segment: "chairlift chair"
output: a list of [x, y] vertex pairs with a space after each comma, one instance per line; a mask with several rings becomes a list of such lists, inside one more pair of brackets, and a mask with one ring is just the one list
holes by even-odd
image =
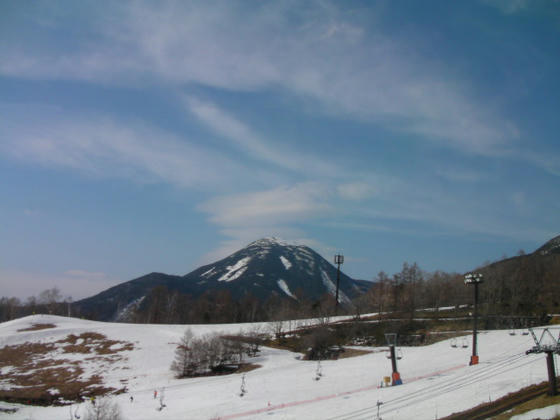
[[452, 339], [450, 344], [452, 348], [457, 348], [457, 340], [458, 339], [454, 338]]
[[320, 380], [318, 379], [323, 376], [322, 372], [322, 368], [321, 363], [322, 362], [318, 361], [316, 371], [316, 380]]
[[514, 327], [514, 323], [512, 320], [510, 324], [511, 329], [509, 333], [510, 336], [515, 336], [516, 334], [516, 332]]
[[399, 348], [397, 351], [397, 359], [400, 360], [402, 359], [403, 355], [402, 350]]
[[465, 338], [463, 338], [462, 341], [462, 348], [467, 348], [469, 347], [468, 342], [469, 341]]
[[528, 326], [529, 322], [526, 318], [523, 323], [523, 326], [524, 330], [522, 331], [522, 335], [527, 336], [525, 335], [529, 335], [529, 333]]

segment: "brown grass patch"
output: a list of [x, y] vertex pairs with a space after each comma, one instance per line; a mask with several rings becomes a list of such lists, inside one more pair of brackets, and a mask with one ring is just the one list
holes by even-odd
[[63, 355], [87, 354], [91, 356], [83, 359], [98, 362], [99, 370], [104, 371], [112, 364], [123, 359], [122, 351], [131, 350], [135, 347], [132, 343], [107, 339], [103, 334], [87, 332], [79, 335], [70, 334], [64, 339], [49, 343], [32, 343], [28, 342], [18, 345], [2, 347], [0, 351], [0, 381], [13, 388], [0, 390], [0, 399], [6, 401], [42, 405], [63, 404], [65, 400], [79, 400], [83, 397], [105, 394], [118, 391], [113, 388], [108, 388], [103, 385], [103, 379], [99, 371], [91, 374], [90, 378], [84, 377], [84, 370], [81, 365], [82, 360], [69, 360]]
[[339, 354], [338, 359], [343, 359], [361, 356], [372, 353], [374, 352], [370, 350], [366, 350], [351, 348], [344, 348], [344, 351]]
[[[534, 399], [519, 405], [506, 413], [503, 413], [495, 417], [494, 416], [494, 420], [508, 420], [513, 416], [523, 414], [530, 411], [541, 408], [547, 407], [551, 405], [555, 405], [560, 404], [560, 396], [554, 396], [542, 395]], [[559, 417], [555, 417], [556, 420]]]
[[529, 411], [535, 408], [540, 408], [555, 404], [560, 400], [560, 396], [551, 397], [544, 395], [548, 389], [548, 382], [543, 382], [520, 389], [519, 391], [510, 393], [494, 401], [482, 404], [462, 412], [452, 414], [444, 418], [444, 420], [481, 420], [489, 418], [496, 419], [509, 419], [513, 415]]
[[22, 329], [18, 329], [17, 332], [34, 331], [48, 329], [57, 327], [55, 326], [57, 325], [50, 323], [36, 323], [31, 326], [27, 328]]
[[239, 364], [224, 365], [216, 367], [216, 368], [203, 373], [199, 373], [191, 376], [178, 377], [180, 378], [189, 379], [203, 377], [221, 376], [234, 374], [239, 373], [243, 373], [252, 371], [262, 367], [263, 366], [259, 364], [249, 363], [241, 363]]
[[132, 350], [134, 346], [132, 343], [121, 341], [107, 339], [103, 334], [92, 332], [86, 332], [77, 336], [73, 334], [68, 335], [66, 339], [57, 341], [57, 343], [68, 344], [63, 347], [65, 353], [77, 353], [101, 355], [107, 355], [116, 354], [122, 351]]
[[241, 364], [239, 368], [235, 373], [244, 373], [252, 371], [262, 367], [263, 366], [259, 364], [249, 363], [243, 363], [245, 364]]

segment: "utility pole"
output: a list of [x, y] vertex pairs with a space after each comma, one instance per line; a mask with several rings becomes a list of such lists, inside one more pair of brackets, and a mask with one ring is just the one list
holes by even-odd
[[478, 315], [477, 311], [478, 301], [478, 288], [479, 284], [483, 282], [483, 275], [479, 273], [467, 273], [464, 277], [464, 281], [466, 285], [470, 284], [474, 285], [474, 306], [473, 315], [474, 319], [473, 334], [473, 339], [472, 354], [469, 365], [476, 365], [479, 361], [479, 357], [477, 353], [477, 327]]
[[334, 257], [334, 262], [337, 266], [337, 281], [336, 285], [335, 310], [335, 316], [338, 315], [339, 296], [339, 292], [340, 270], [340, 265], [343, 264], [344, 260], [344, 256], [341, 254], [336, 254]]
[[554, 362], [554, 353], [560, 354], [560, 334], [556, 340], [548, 328], [543, 328], [540, 339], [537, 337], [533, 329], [529, 327], [529, 330], [535, 342], [535, 346], [526, 352], [526, 354], [535, 353], [546, 353], [547, 368], [549, 381], [549, 386], [548, 395], [553, 396], [558, 395], [557, 383]]

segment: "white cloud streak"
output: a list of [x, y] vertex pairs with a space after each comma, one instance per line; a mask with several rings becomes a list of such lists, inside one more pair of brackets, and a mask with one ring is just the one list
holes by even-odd
[[[489, 108], [481, 99], [469, 93], [469, 81], [459, 79], [440, 63], [429, 60], [377, 27], [367, 27], [327, 1], [294, 8], [290, 2], [262, 2], [250, 9], [242, 3], [169, 2], [163, 3], [126, 2], [103, 14], [104, 18], [87, 21], [92, 38], [82, 42], [44, 44], [36, 39], [25, 45], [9, 42], [0, 43], [0, 75], [16, 78], [74, 80], [122, 86], [165, 85], [184, 93], [185, 86], [202, 85], [228, 91], [287, 93], [298, 107], [302, 102], [314, 104], [313, 111], [371, 123], [390, 130], [414, 134], [418, 140], [480, 156], [524, 159], [553, 173], [560, 173], [557, 156], [525, 153], [520, 145], [521, 130], [498, 110]], [[254, 159], [288, 170], [325, 176], [317, 182], [296, 184], [236, 195], [220, 195], [198, 207], [231, 238], [240, 240], [243, 228], [266, 235], [287, 230], [287, 225], [334, 211], [333, 197], [356, 201], [369, 200], [372, 217], [388, 217], [409, 220], [435, 220], [469, 230], [505, 233], [512, 228], [489, 219], [482, 223], [476, 218], [486, 212], [466, 205], [464, 199], [434, 192], [423, 195], [417, 182], [408, 190], [404, 181], [394, 180], [390, 188], [353, 181], [357, 176], [342, 177], [331, 191], [324, 180], [331, 171], [329, 163], [305, 158], [276, 147], [229, 112], [192, 95], [185, 98], [185, 106], [200, 121]], [[147, 182], [161, 181], [188, 188], [223, 185], [245, 170], [233, 161], [164, 131], [141, 124], [99, 118], [59, 118], [29, 127], [23, 121], [0, 124], [0, 151], [20, 159], [71, 168], [101, 176], [121, 176]], [[462, 174], [475, 181], [476, 175]]]
[[101, 116], [86, 117], [82, 116], [33, 114], [31, 110], [25, 117], [34, 118], [35, 124], [29, 125], [24, 121], [15, 117], [0, 128], [0, 154], [27, 162], [35, 162], [46, 166], [63, 167], [100, 177], [120, 177], [143, 183], [165, 182], [183, 188], [199, 189], [211, 186], [218, 189], [230, 184], [237, 175], [248, 175], [243, 167], [216, 152], [210, 151], [172, 134], [135, 121], [124, 122]]
[[323, 214], [330, 209], [328, 202], [329, 191], [323, 186], [316, 183], [306, 183], [288, 187], [279, 187], [270, 190], [215, 197], [199, 206], [199, 210], [209, 214], [211, 222], [231, 228], [247, 227], [274, 226], [283, 223], [296, 221]]
[[324, 185], [317, 183], [302, 183], [289, 186], [283, 186], [267, 190], [241, 194], [221, 196], [212, 199], [199, 206], [199, 210], [207, 214], [211, 222], [219, 226], [223, 235], [228, 238], [221, 242], [220, 246], [202, 258], [205, 263], [224, 257], [246, 245], [257, 238], [276, 236], [294, 242], [309, 245], [320, 251], [330, 250], [328, 246], [306, 237], [305, 233], [296, 227], [299, 223], [318, 220], [332, 213], [334, 209], [330, 202], [333, 195]]
[[[520, 135], [515, 125], [469, 94], [469, 83], [457, 80], [441, 65], [423, 57], [376, 28], [365, 28], [331, 3], [319, 2], [295, 9], [288, 3], [262, 3], [250, 10], [241, 3], [152, 3], [133, 2], [120, 5], [114, 11], [117, 18], [89, 22], [97, 38], [78, 49], [42, 48], [31, 46], [23, 50], [7, 42], [0, 49], [0, 74], [41, 79], [75, 79], [115, 84], [168, 83], [179, 85], [193, 83], [229, 90], [257, 90], [281, 88], [322, 105], [325, 112], [374, 122], [390, 129], [412, 133], [445, 146], [484, 156], [502, 156]], [[233, 120], [228, 122], [232, 138], [244, 137], [245, 147], [256, 140]], [[195, 104], [202, 118], [212, 119], [218, 130], [220, 124], [228, 124], [224, 116]], [[270, 160], [276, 160], [260, 142], [255, 152]]]
[[217, 106], [208, 102], [204, 102], [192, 96], [184, 99], [187, 109], [213, 131], [232, 142], [236, 147], [252, 158], [266, 163], [270, 163], [280, 168], [301, 173], [311, 173], [323, 176], [332, 176], [340, 173], [340, 169], [334, 164], [325, 162], [316, 156], [307, 156], [291, 151], [281, 150], [277, 147], [272, 146], [245, 124]]

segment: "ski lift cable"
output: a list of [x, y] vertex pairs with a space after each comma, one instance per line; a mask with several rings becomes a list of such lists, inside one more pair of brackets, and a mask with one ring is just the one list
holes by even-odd
[[[395, 398], [392, 400], [385, 401], [385, 404], [390, 404], [392, 405], [397, 404], [404, 403], [408, 404], [408, 401], [415, 397], [421, 398], [425, 398], [425, 394], [433, 393], [435, 391], [438, 395], [443, 388], [450, 388], [446, 385], [440, 385], [435, 388], [433, 386], [421, 389], [417, 391], [410, 393], [406, 396]], [[372, 412], [373, 406], [371, 406], [363, 409], [352, 412], [342, 416], [333, 417], [333, 419], [346, 419], [357, 418], [367, 412]], [[475, 380], [479, 380], [476, 377]]]
[[[405, 398], [399, 398], [389, 401], [385, 401], [385, 404], [390, 404], [390, 408], [386, 412], [394, 411], [408, 405], [412, 402], [425, 400], [427, 398], [434, 397], [440, 394], [439, 388], [436, 389], [431, 388], [420, 390], [414, 394], [416, 395]], [[376, 409], [376, 406], [370, 406], [341, 416], [333, 417], [332, 419], [342, 420], [359, 419], [369, 419]], [[433, 393], [437, 390], [436, 394]]]
[[[509, 366], [513, 363], [509, 360], [503, 360], [497, 364], [485, 370], [481, 370], [477, 371], [464, 375], [460, 377], [442, 384], [438, 387], [442, 390], [445, 390], [452, 387], [457, 383], [461, 384], [465, 382], [465, 380], [471, 382], [475, 382], [485, 377], [490, 373], [500, 373], [498, 372], [509, 370]], [[514, 363], [524, 358], [525, 355], [520, 355], [513, 360]]]
[[[391, 404], [391, 406], [398, 404], [409, 404], [411, 399], [422, 399], [426, 397], [426, 394], [431, 394], [435, 396], [476, 383], [481, 379], [486, 377], [488, 373], [503, 373], [512, 370], [524, 365], [535, 362], [531, 360], [518, 366], [509, 366], [513, 363], [524, 358], [525, 354], [521, 353], [516, 355], [512, 355], [513, 358], [501, 360], [495, 365], [484, 371], [478, 371], [467, 374], [448, 382], [435, 387], [430, 386], [408, 394], [404, 396], [384, 401], [384, 405]], [[377, 410], [377, 406], [372, 406], [341, 416], [334, 417], [331, 419], [347, 419], [356, 418], [355, 415], [362, 415], [369, 411], [371, 413], [373, 409]], [[402, 407], [399, 406], [390, 410], [391, 411]]]
[[[421, 401], [431, 397], [436, 397], [441, 394], [453, 391], [479, 382], [484, 376], [481, 376], [481, 371], [476, 374], [467, 382], [461, 382], [461, 377], [454, 380], [454, 386], [448, 386], [445, 384], [436, 387], [430, 386], [406, 396], [396, 398], [388, 401], [384, 401], [384, 405], [391, 404], [385, 411], [385, 414], [405, 407], [411, 403]], [[373, 414], [377, 407], [375, 406], [370, 406], [347, 414], [342, 416], [333, 417], [332, 419], [347, 420], [361, 418], [368, 413]], [[517, 366], [514, 366], [510, 368], [504, 367], [500, 373], [516, 369], [524, 365], [535, 362], [535, 359]], [[370, 418], [369, 414], [366, 418]]]
[[[524, 357], [525, 353], [520, 353], [512, 356], [516, 358], [512, 361], [511, 359], [506, 359], [498, 361], [498, 364], [485, 371], [471, 372], [458, 378], [455, 378], [451, 383], [449, 382], [439, 385], [436, 387], [431, 386], [415, 391], [404, 396], [395, 398], [384, 402], [386, 404], [394, 404], [408, 401], [412, 398], [416, 396], [420, 398], [424, 398], [425, 394], [433, 393], [435, 395], [439, 395], [442, 391], [447, 393], [446, 389], [452, 389], [453, 385], [459, 384], [461, 386], [465, 386], [476, 382], [485, 377], [487, 373], [497, 371], [498, 368], [504, 371], [519, 368], [515, 366], [509, 369], [508, 365]], [[333, 419], [338, 419], [353, 418], [353, 416], [363, 414], [368, 410], [375, 407], [366, 408], [355, 411], [342, 416], [333, 417]], [[462, 384], [466, 378], [469, 382], [466, 385]], [[530, 363], [535, 361], [529, 361]]]
[[[414, 398], [404, 397], [399, 398], [389, 401], [385, 401], [386, 404], [391, 403], [391, 407], [386, 413], [400, 409], [407, 406], [412, 402], [421, 401], [431, 397], [435, 397], [444, 393], [470, 385], [479, 382], [481, 378], [474, 378], [468, 383], [460, 383], [454, 387], [446, 390], [441, 390], [442, 387], [435, 388], [431, 387], [426, 388], [420, 392], [416, 392]], [[365, 409], [359, 410], [362, 412], [349, 413], [349, 416], [341, 417], [336, 417], [336, 419], [342, 419], [365, 418], [363, 416], [366, 412], [373, 413], [374, 407], [370, 407]]]
[[[431, 394], [433, 397], [450, 392], [452, 392], [464, 388], [464, 387], [474, 385], [480, 382], [480, 380], [485, 376], [481, 376], [476, 378], [473, 378], [467, 382], [461, 383], [459, 382], [454, 384], [453, 386], [442, 389], [441, 388], [437, 394]], [[394, 411], [400, 409], [409, 405], [413, 402], [418, 402], [423, 400], [427, 398], [426, 394], [413, 397], [415, 399], [399, 402], [396, 406], [392, 406], [388, 411], [389, 412]], [[513, 370], [528, 364], [534, 363], [536, 360], [531, 360], [516, 366], [507, 368], [507, 366], [495, 374], [505, 373]], [[428, 397], [431, 395], [428, 393]]]

